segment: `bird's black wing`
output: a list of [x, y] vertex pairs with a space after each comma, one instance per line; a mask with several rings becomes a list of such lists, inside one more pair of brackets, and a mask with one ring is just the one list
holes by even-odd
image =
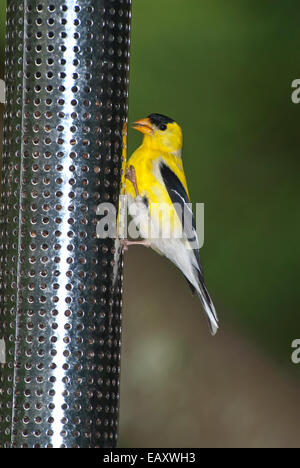
[[199, 250], [195, 221], [190, 202], [189, 197], [183, 185], [177, 176], [168, 165], [161, 161], [160, 166], [160, 172], [163, 180], [171, 200], [174, 205], [180, 220], [183, 223], [184, 233], [188, 241], [198, 248], [193, 249], [201, 274], [202, 274], [202, 268]]

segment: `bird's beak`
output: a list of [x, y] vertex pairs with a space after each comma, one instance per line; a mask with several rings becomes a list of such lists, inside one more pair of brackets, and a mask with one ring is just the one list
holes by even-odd
[[153, 128], [149, 118], [145, 118], [137, 121], [132, 124], [132, 128], [145, 134], [153, 134]]

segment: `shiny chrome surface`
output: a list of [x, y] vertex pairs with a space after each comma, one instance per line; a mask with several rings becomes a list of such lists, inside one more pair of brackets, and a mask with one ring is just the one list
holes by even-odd
[[119, 396], [120, 340], [122, 290], [122, 254], [113, 239], [96, 239], [96, 208], [101, 201], [112, 202], [117, 206], [121, 179], [123, 131], [127, 122], [131, 0], [8, 0], [7, 22], [5, 140], [4, 144], [1, 210], [1, 287], [0, 324], [1, 356], [5, 355], [5, 362], [0, 362], [0, 447], [114, 447], [117, 439]]

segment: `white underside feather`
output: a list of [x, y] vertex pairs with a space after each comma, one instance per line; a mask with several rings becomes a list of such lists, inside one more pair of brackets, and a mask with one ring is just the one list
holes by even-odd
[[150, 241], [151, 247], [166, 257], [175, 264], [194, 287], [201, 301], [208, 318], [212, 335], [215, 335], [219, 327], [217, 315], [212, 301], [209, 296], [210, 303], [206, 298], [199, 280], [199, 267], [193, 250], [189, 248], [187, 239], [183, 238], [150, 238], [148, 232], [157, 232], [157, 226], [152, 226], [153, 230], [148, 226], [156, 222], [149, 218], [149, 212], [148, 208], [143, 201], [142, 197], [138, 197], [134, 200], [129, 196], [129, 212], [140, 231], [141, 237]]

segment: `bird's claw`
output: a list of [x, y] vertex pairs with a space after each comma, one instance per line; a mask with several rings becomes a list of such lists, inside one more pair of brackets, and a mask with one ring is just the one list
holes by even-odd
[[125, 175], [127, 179], [129, 179], [134, 185], [136, 182], [136, 175], [134, 166], [130, 165], [132, 166], [126, 167]]
[[151, 242], [148, 240], [132, 241], [127, 239], [123, 239], [122, 242], [123, 251], [128, 251], [129, 247], [130, 246], [134, 245], [138, 245], [146, 247], [151, 247]]
[[129, 250], [129, 246], [128, 241], [127, 239], [123, 239], [121, 243], [124, 253], [125, 252]]
[[126, 167], [125, 173], [125, 177], [133, 184], [137, 197], [139, 195], [139, 191], [138, 191], [136, 174], [134, 166], [130, 165], [132, 166]]

